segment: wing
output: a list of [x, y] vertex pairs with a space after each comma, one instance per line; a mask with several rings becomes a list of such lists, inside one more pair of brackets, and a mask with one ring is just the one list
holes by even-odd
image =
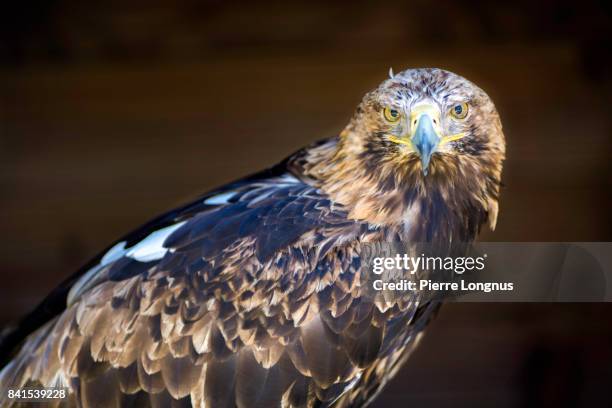
[[[16, 346], [30, 333], [56, 317], [64, 311], [68, 302], [69, 292], [72, 298], [84, 288], [85, 281], [93, 285], [93, 279], [100, 282], [108, 277], [108, 271], [103, 268], [116, 261], [121, 255], [119, 248], [131, 248], [141, 244], [140, 248], [147, 247], [151, 248], [151, 240], [143, 242], [150, 235], [169, 227], [170, 229], [182, 221], [191, 218], [196, 214], [209, 212], [223, 205], [224, 194], [234, 190], [238, 191], [249, 188], [261, 181], [268, 180], [272, 183], [277, 178], [281, 179], [291, 177], [287, 173], [286, 160], [278, 165], [203, 195], [193, 202], [163, 214], [148, 222], [141, 227], [125, 236], [103, 251], [74, 274], [61, 283], [29, 314], [22, 319], [16, 327], [12, 327], [0, 333], [0, 365], [4, 366], [10, 358]], [[137, 257], [126, 256], [119, 265], [115, 265], [114, 272], [118, 271], [127, 264], [126, 270], [132, 270], [136, 269], [147, 270]], [[157, 241], [158, 247], [161, 242]]]
[[361, 296], [359, 276], [361, 243], [376, 233], [375, 229], [347, 218], [346, 212], [313, 187], [279, 168], [222, 188], [181, 209], [162, 216], [143, 229], [114, 244], [86, 270], [63, 287], [52, 304], [65, 299], [65, 309], [27, 337], [17, 353], [0, 374], [0, 389], [30, 386], [69, 386], [72, 402], [83, 406], [172, 405], [227, 407], [285, 406], [290, 407], [331, 405], [352, 390], [380, 380], [375, 363], [395, 360], [398, 352], [413, 336], [407, 328], [412, 322], [418, 302], [411, 298], [389, 309]]

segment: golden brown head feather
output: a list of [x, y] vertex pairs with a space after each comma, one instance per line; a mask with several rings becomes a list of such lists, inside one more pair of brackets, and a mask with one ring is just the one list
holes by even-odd
[[[377, 88], [366, 94], [338, 139], [313, 148], [306, 153], [302, 171], [317, 182], [327, 194], [350, 209], [350, 215], [354, 218], [381, 225], [402, 225], [410, 211], [422, 212], [434, 200], [442, 200], [451, 210], [463, 215], [466, 210], [481, 212], [492, 230], [496, 224], [501, 171], [505, 153], [505, 143], [499, 116], [492, 101], [485, 92], [469, 81], [453, 73], [438, 69], [411, 69], [397, 74], [386, 80]], [[409, 136], [415, 132], [415, 121], [411, 121], [414, 109], [418, 109], [425, 104], [439, 110], [439, 133], [446, 135], [463, 134], [461, 138], [439, 145], [431, 156], [426, 175], [418, 152], [410, 144]], [[453, 116], [451, 110], [458, 105], [467, 107], [467, 115], [460, 119]], [[393, 109], [401, 118], [395, 122], [389, 122], [385, 117], [385, 109]]]

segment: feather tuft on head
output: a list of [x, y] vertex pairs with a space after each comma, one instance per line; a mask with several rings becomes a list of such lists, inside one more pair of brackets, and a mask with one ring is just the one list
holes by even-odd
[[394, 74], [393, 69], [391, 66], [389, 69], [389, 77], [390, 79], [394, 79]]

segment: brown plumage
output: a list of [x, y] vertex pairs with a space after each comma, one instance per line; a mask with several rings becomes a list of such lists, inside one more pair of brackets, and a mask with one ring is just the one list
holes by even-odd
[[504, 143], [499, 117], [489, 97], [472, 83], [450, 72], [436, 69], [414, 69], [393, 76], [366, 95], [342, 134], [301, 150], [273, 168], [222, 187], [185, 206], [161, 216], [115, 244], [53, 292], [33, 313], [2, 339], [2, 357], [6, 364], [0, 374], [1, 406], [9, 405], [5, 390], [28, 386], [64, 386], [70, 388], [69, 404], [88, 406], [143, 406], [255, 407], [366, 406], [409, 356], [439, 304], [421, 297], [421, 293], [405, 292], [393, 298], [370, 296], [361, 272], [364, 245], [387, 242], [448, 244], [473, 241], [483, 223], [495, 227]]

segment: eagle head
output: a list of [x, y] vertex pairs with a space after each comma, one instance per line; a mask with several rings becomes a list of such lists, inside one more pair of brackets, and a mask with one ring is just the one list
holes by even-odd
[[323, 177], [322, 187], [337, 200], [350, 207], [352, 216], [380, 224], [405, 221], [407, 211], [424, 212], [424, 207], [443, 204], [452, 212], [463, 214], [467, 211], [478, 214], [477, 225], [485, 221], [494, 229], [497, 216], [497, 205], [502, 165], [505, 155], [505, 141], [499, 116], [492, 101], [486, 93], [473, 83], [458, 75], [441, 69], [427, 68], [407, 70], [390, 76], [375, 89], [366, 94], [339, 138], [332, 159], [322, 165], [315, 166]]

